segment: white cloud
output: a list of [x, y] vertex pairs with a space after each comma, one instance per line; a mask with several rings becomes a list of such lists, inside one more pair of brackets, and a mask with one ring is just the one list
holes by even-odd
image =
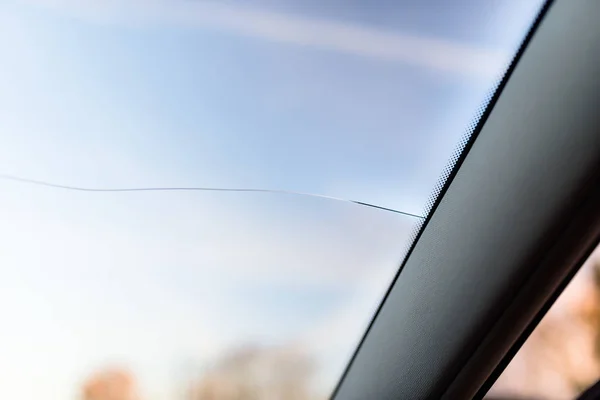
[[55, 8], [73, 15], [102, 23], [137, 25], [165, 25], [190, 26], [276, 42], [309, 47], [353, 55], [402, 63], [473, 77], [496, 78], [511, 56], [503, 51], [475, 47], [442, 39], [422, 37], [341, 22], [306, 18], [285, 14], [207, 1], [169, 1], [163, 0], [147, 1], [131, 0], [117, 1], [33, 0], [21, 0]]

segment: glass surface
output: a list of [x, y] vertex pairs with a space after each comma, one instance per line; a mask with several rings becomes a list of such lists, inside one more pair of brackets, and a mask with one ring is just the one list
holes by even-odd
[[600, 246], [592, 254], [547, 313], [499, 378], [486, 398], [490, 400], [498, 399], [515, 400], [571, 400], [600, 380]]
[[5, 0], [0, 3], [0, 313], [3, 319], [0, 347], [1, 392], [9, 400], [90, 400], [323, 399], [328, 397], [341, 375], [400, 264], [421, 219], [337, 200], [278, 193], [165, 191], [88, 192], [8, 180], [6, 175], [87, 188], [201, 187], [271, 189], [312, 193], [360, 201], [420, 215], [441, 173], [476, 112], [510, 61], [540, 5], [540, 0], [289, 1], [75, 0]]

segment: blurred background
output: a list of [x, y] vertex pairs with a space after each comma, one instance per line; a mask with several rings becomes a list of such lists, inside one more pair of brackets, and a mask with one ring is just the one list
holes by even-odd
[[[600, 379], [600, 248], [592, 255], [544, 318], [498, 380], [488, 395], [488, 399], [524, 400], [529, 399], [563, 400], [572, 399]], [[267, 348], [248, 345], [231, 349], [202, 369], [189, 364], [186, 378], [180, 381], [180, 394], [177, 398], [183, 400], [220, 400], [263, 399], [322, 400], [329, 397], [310, 392], [316, 370], [309, 354], [292, 348], [278, 347]], [[81, 382], [81, 398], [85, 400], [143, 400], [143, 390], [136, 381], [135, 371], [131, 370], [125, 365], [108, 365], [95, 371], [90, 371], [89, 376]]]
[[600, 249], [597, 248], [570, 283], [533, 332], [493, 387], [489, 394], [500, 398], [529, 399], [572, 399], [600, 379]]

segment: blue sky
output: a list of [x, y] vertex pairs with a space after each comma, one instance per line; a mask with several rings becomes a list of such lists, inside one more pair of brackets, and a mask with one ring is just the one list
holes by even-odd
[[[360, 200], [419, 214], [464, 130], [515, 50], [540, 1], [531, 1], [396, 1], [230, 1], [219, 2], [11, 0], [0, 5], [0, 141], [0, 172], [80, 186], [209, 186], [270, 188], [310, 192]], [[172, 370], [190, 358], [205, 363], [230, 346], [251, 341], [270, 344], [300, 343], [314, 353], [321, 367], [319, 389], [326, 392], [332, 387], [401, 260], [416, 223], [414, 219], [328, 200], [259, 194], [173, 193], [147, 194], [93, 194], [61, 192], [2, 181], [0, 244], [1, 303], [9, 304], [14, 327], [0, 347], [19, 366], [6, 371], [14, 385], [13, 400], [39, 397], [36, 390], [55, 394], [45, 399], [74, 399], [77, 382], [93, 369], [114, 361], [131, 365], [141, 378], [148, 399], [168, 399], [173, 390]], [[15, 389], [34, 375], [47, 376], [27, 395]]]

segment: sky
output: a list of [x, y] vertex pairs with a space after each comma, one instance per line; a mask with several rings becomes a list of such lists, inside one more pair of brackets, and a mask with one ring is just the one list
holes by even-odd
[[[505, 69], [539, 6], [540, 0], [451, 1], [289, 1], [6, 0], [0, 7], [0, 173], [87, 187], [202, 186], [278, 189], [315, 193], [362, 201], [420, 214], [465, 130]], [[135, 370], [147, 400], [171, 400], [181, 366], [192, 361], [201, 366], [231, 348], [246, 343], [303, 346], [319, 364], [318, 390], [327, 393], [333, 388], [403, 258], [420, 220], [343, 202], [287, 195], [180, 192], [142, 193], [81, 193], [0, 180], [0, 313], [6, 317], [0, 344], [1, 389], [12, 399], [76, 399], [79, 383], [95, 369], [117, 362]]]

